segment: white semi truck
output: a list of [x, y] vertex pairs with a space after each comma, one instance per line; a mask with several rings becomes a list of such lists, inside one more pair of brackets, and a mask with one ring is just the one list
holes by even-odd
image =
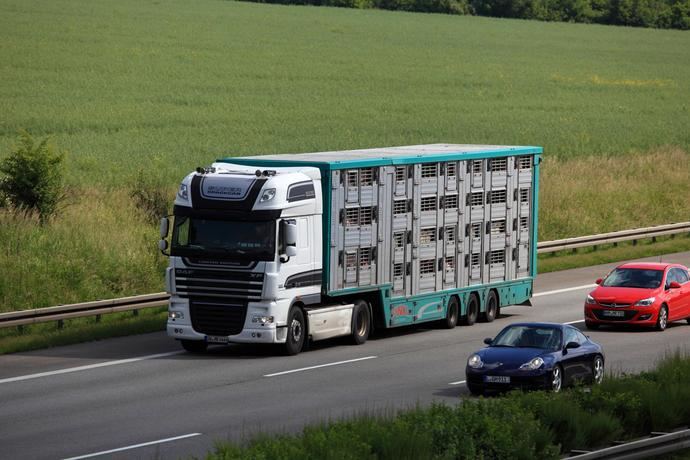
[[529, 302], [535, 276], [538, 181], [541, 147], [435, 144], [361, 150], [226, 158], [185, 176], [175, 199], [170, 243], [168, 217], [162, 220], [160, 248], [171, 258], [166, 274], [166, 289], [170, 294], [167, 333], [190, 352], [204, 352], [209, 344], [246, 343], [281, 344], [288, 355], [299, 353], [307, 342], [348, 335], [355, 344], [364, 344], [373, 328], [389, 328], [435, 321], [450, 329], [460, 322], [471, 326], [476, 320], [493, 321], [503, 306]]

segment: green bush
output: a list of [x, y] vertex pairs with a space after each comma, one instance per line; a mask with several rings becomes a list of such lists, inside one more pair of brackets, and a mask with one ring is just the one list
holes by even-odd
[[[169, 184], [164, 183], [158, 174], [151, 172], [157, 170], [153, 166], [150, 170], [139, 170], [134, 179], [130, 189], [130, 196], [134, 201], [135, 205], [144, 215], [147, 221], [152, 224], [157, 224], [162, 216], [167, 216], [174, 197], [169, 192]], [[153, 161], [154, 165], [161, 163], [160, 159], [156, 157]]]
[[0, 163], [0, 172], [5, 176], [0, 179], [0, 203], [26, 214], [37, 213], [42, 224], [56, 213], [60, 202], [64, 199], [63, 178], [63, 162], [65, 154], [57, 150], [47, 137], [37, 143], [27, 131], [21, 131], [19, 138], [19, 145], [15, 147], [11, 154]]

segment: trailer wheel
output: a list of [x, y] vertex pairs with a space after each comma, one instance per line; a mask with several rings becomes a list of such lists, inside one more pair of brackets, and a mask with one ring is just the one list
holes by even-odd
[[442, 320], [442, 326], [447, 329], [451, 329], [455, 328], [458, 322], [459, 310], [459, 305], [457, 297], [452, 296], [449, 301], [447, 307], [447, 311], [446, 316], [444, 320]]
[[483, 322], [492, 322], [497, 317], [499, 309], [497, 296], [493, 290], [489, 292], [486, 303], [486, 310], [481, 317]]
[[473, 292], [470, 296], [467, 306], [467, 312], [463, 319], [463, 324], [469, 326], [473, 325], [476, 321], [478, 316], [479, 306], [479, 302], [477, 296]]
[[356, 300], [354, 306], [352, 316], [352, 331], [351, 340], [354, 345], [359, 345], [363, 344], [367, 341], [371, 328], [371, 319], [369, 307], [367, 302], [363, 300]]
[[293, 306], [288, 314], [287, 329], [287, 334], [284, 351], [289, 356], [295, 355], [302, 351], [306, 338], [306, 327], [304, 315], [300, 307]]
[[182, 347], [188, 352], [198, 354], [204, 353], [207, 349], [208, 344], [204, 341], [190, 340], [180, 340]]

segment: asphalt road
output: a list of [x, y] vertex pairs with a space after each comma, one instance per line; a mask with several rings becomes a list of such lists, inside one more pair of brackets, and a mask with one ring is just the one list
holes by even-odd
[[[182, 353], [179, 345], [161, 333], [142, 335], [4, 356], [0, 356], [0, 459], [120, 458], [176, 458], [205, 455], [217, 440], [240, 440], [258, 431], [281, 432], [299, 430], [304, 424], [353, 415], [365, 411], [389, 411], [437, 401], [451, 403], [468, 394], [463, 382], [465, 360], [471, 352], [483, 346], [482, 340], [511, 322], [530, 320], [566, 322], [582, 321], [583, 300], [596, 278], [603, 276], [614, 264], [539, 275], [532, 307], [517, 306], [506, 308], [495, 322], [453, 329], [419, 328], [385, 331], [361, 346], [348, 345], [342, 339], [315, 344], [309, 351], [293, 357], [277, 356], [274, 348], [236, 345], [211, 349], [205, 357]], [[690, 346], [690, 325], [685, 322], [671, 324], [664, 333], [642, 330], [605, 330], [586, 332], [606, 349], [608, 372], [634, 372], [649, 368], [668, 351]], [[664, 256], [664, 260], [690, 264], [690, 252]]]

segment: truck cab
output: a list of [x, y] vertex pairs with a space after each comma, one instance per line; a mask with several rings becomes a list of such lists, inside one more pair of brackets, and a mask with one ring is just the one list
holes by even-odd
[[[181, 341], [184, 348], [194, 352], [203, 351], [209, 343], [246, 342], [259, 343], [286, 343], [288, 336], [288, 314], [293, 303], [298, 300], [302, 306], [320, 303], [322, 268], [322, 204], [320, 171], [313, 167], [260, 169], [224, 163], [215, 163], [209, 168], [199, 169], [185, 177], [180, 185], [174, 204], [172, 229], [169, 248], [170, 264], [166, 272], [166, 289], [171, 294], [167, 331], [170, 336]], [[305, 338], [305, 319], [301, 317], [291, 340], [301, 346]], [[163, 224], [166, 235], [168, 225], [166, 220]]]

